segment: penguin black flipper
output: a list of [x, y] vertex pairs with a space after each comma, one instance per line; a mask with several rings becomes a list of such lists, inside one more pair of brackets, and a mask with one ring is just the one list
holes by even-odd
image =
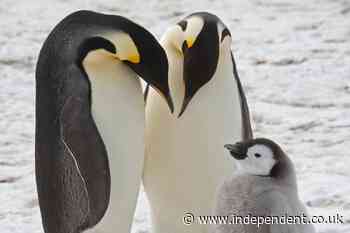
[[105, 146], [99, 134], [96, 126], [90, 112], [89, 101], [88, 103], [87, 98], [71, 97], [66, 102], [63, 108], [61, 118], [61, 127], [62, 141], [69, 151], [75, 162], [76, 168], [84, 183], [84, 190], [78, 190], [76, 192], [87, 191], [89, 208], [88, 223], [89, 227], [96, 225], [103, 216], [108, 206], [110, 191], [110, 177], [107, 153]]
[[[88, 86], [83, 73], [76, 65], [72, 65], [69, 69], [48, 78], [42, 70], [38, 69], [37, 78], [43, 81], [38, 83], [37, 90], [37, 99], [36, 162], [37, 186], [42, 217], [45, 232], [54, 233], [78, 233], [97, 224], [105, 213], [109, 202], [110, 190], [110, 173], [106, 149], [91, 114]], [[57, 78], [65, 83], [55, 86], [51, 78]], [[47, 94], [52, 90], [60, 91], [60, 85], [67, 87], [61, 92]], [[41, 85], [45, 80], [49, 81], [46, 85]]]
[[243, 124], [242, 134], [243, 140], [248, 140], [253, 138], [253, 134], [250, 119], [250, 114], [248, 105], [244, 92], [243, 87], [239, 78], [235, 61], [233, 54], [232, 52], [231, 55], [233, 66], [233, 72], [235, 80], [236, 80], [239, 92], [241, 106], [242, 112], [241, 111], [242, 117], [242, 126]]

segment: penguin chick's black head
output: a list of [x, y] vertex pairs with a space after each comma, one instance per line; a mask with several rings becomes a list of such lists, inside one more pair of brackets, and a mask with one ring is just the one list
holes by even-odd
[[290, 161], [278, 144], [277, 144], [271, 140], [264, 138], [258, 138], [256, 139], [248, 140], [243, 142], [239, 142], [235, 144], [226, 144], [224, 147], [229, 150], [230, 154], [237, 160], [237, 163], [242, 171], [253, 175], [275, 177], [282, 177], [292, 171], [291, 169], [293, 169]]
[[226, 144], [224, 147], [229, 150], [230, 153], [235, 159], [240, 160], [245, 159], [247, 157], [246, 152], [247, 154], [247, 149], [243, 143], [239, 143], [239, 142], [233, 145], [231, 144]]
[[106, 15], [90, 12], [84, 12], [80, 14], [80, 20], [84, 20], [84, 16], [89, 18], [84, 21], [88, 24], [87, 20], [96, 20], [92, 23], [96, 26], [100, 27], [94, 36], [85, 38], [81, 43], [78, 50], [78, 65], [82, 67], [81, 63], [89, 52], [100, 49], [104, 50], [117, 59], [121, 60], [146, 82], [156, 89], [158, 93], [162, 95], [166, 101], [172, 113], [173, 111], [173, 105], [168, 84], [168, 62], [166, 54], [164, 50], [153, 35], [144, 28], [125, 18], [120, 16]]
[[178, 25], [184, 33], [184, 41], [182, 41], [179, 49], [182, 52], [184, 61], [183, 74], [183, 78], [185, 86], [185, 95], [179, 115], [179, 117], [183, 114], [191, 100], [200, 88], [210, 81], [215, 73], [217, 68], [220, 50], [220, 43], [227, 37], [232, 37], [229, 31], [222, 21], [215, 15], [205, 12], [198, 12], [190, 15], [178, 23]]

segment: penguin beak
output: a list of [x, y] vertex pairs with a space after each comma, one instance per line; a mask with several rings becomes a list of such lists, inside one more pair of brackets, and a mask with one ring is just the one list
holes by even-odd
[[180, 112], [178, 116], [179, 118], [184, 113], [190, 102], [199, 89], [207, 83], [213, 76], [216, 70], [217, 65], [219, 56], [219, 38], [216, 25], [208, 25], [204, 27], [195, 40], [192, 38], [186, 38], [182, 46], [182, 50], [184, 58], [183, 74], [183, 78], [185, 87], [185, 95]]
[[246, 158], [247, 157], [246, 153], [246, 149], [243, 143], [237, 143], [235, 144], [226, 144], [224, 147], [229, 151], [232, 156], [233, 157], [238, 160], [242, 160]]
[[156, 40], [152, 41], [144, 41], [137, 47], [140, 55], [139, 62], [135, 63], [131, 61], [124, 61], [127, 65], [139, 75], [143, 80], [157, 91], [164, 99], [168, 105], [169, 108], [172, 114], [174, 110], [173, 100], [172, 100], [168, 83], [168, 62], [166, 54], [163, 49]]

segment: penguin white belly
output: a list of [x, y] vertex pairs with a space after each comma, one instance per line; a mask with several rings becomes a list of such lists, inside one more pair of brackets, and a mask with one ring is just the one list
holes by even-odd
[[[225, 151], [224, 146], [227, 142], [241, 140], [242, 136], [241, 112], [239, 94], [233, 75], [232, 64], [222, 64], [231, 59], [219, 59], [217, 71], [211, 81], [201, 88], [194, 97], [181, 117], [177, 119], [177, 114], [181, 106], [184, 91], [180, 89], [183, 84], [182, 75], [178, 75], [170, 69], [171, 90], [176, 109], [175, 114], [171, 116], [164, 101], [157, 94], [151, 91], [147, 101], [146, 110], [146, 156], [144, 174], [144, 186], [151, 205], [153, 226], [154, 233], [159, 233], [208, 232], [207, 226], [194, 223], [190, 226], [183, 225], [183, 215], [189, 212], [195, 215], [210, 215], [213, 207], [216, 188], [225, 177], [232, 173], [232, 164], [229, 157]], [[178, 67], [173, 64], [171, 58], [169, 67]]]
[[110, 59], [110, 61], [99, 62], [98, 64], [86, 63], [85, 69], [90, 79], [91, 84], [92, 104], [92, 114], [104, 143], [107, 150], [111, 177], [111, 190], [109, 206], [104, 216], [98, 224], [86, 232], [93, 233], [113, 233], [118, 232], [125, 233], [129, 233], [133, 219], [139, 188], [142, 173], [144, 157], [144, 126], [145, 122], [144, 103], [140, 80], [133, 71], [119, 61]]

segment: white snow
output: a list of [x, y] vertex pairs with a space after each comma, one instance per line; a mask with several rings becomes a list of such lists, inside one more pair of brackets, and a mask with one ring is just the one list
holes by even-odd
[[[307, 205], [311, 215], [330, 215], [338, 213], [344, 216], [346, 224], [321, 224], [315, 225], [319, 233], [340, 233], [350, 232], [350, 38], [350, 1], [346, 0], [235, 0], [170, 0], [166, 1], [156, 0], [114, 0], [77, 0], [73, 1], [61, 0], [16, 0], [2, 0], [0, 7], [0, 233], [43, 233], [36, 195], [34, 172], [34, 78], [35, 64], [40, 47], [51, 29], [67, 14], [79, 9], [87, 9], [126, 16], [146, 27], [159, 38], [166, 28], [191, 12], [201, 10], [209, 11], [221, 17], [231, 30], [233, 38], [233, 49], [254, 121], [255, 135], [272, 138], [283, 146], [296, 165], [301, 198]], [[149, 208], [142, 189], [134, 222], [133, 233], [148, 233], [150, 229]]]

